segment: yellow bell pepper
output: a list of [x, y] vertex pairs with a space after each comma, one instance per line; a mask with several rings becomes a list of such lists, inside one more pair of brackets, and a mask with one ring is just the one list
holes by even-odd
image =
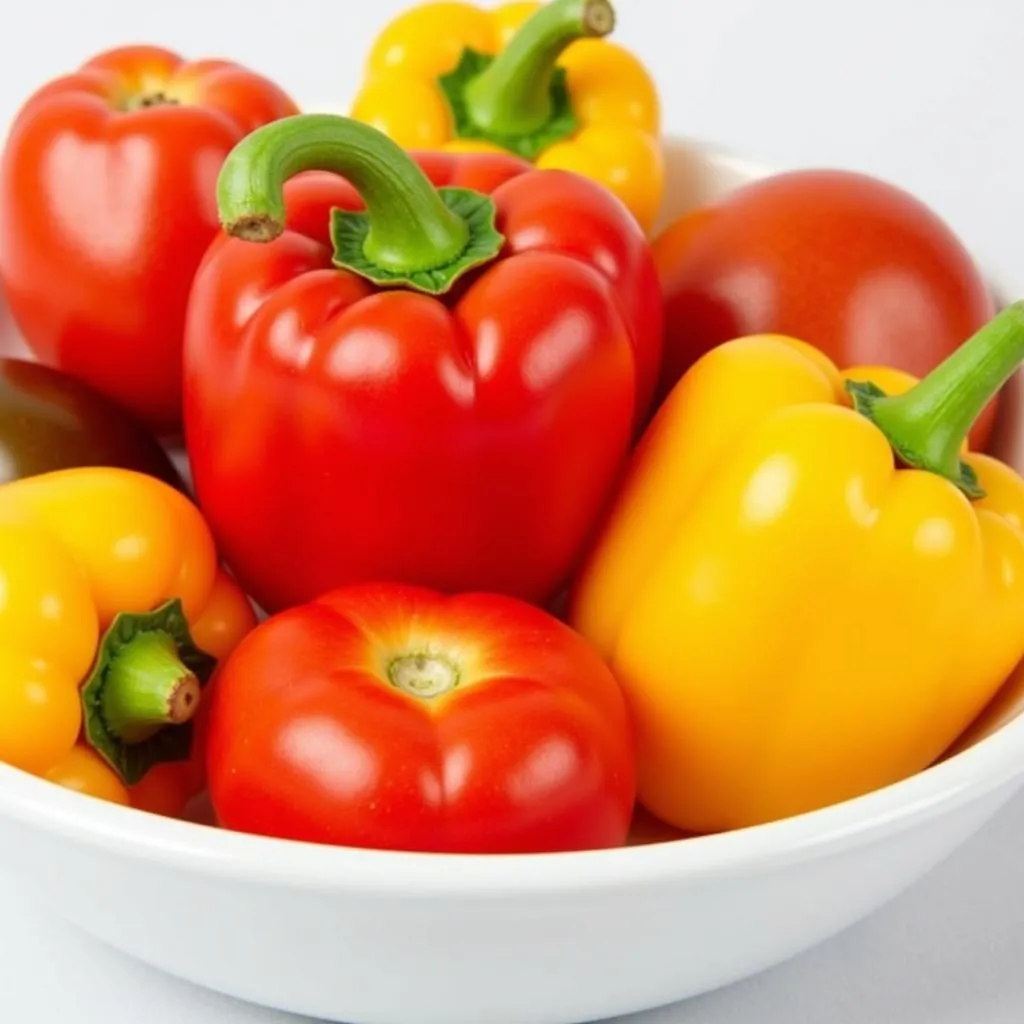
[[[128, 804], [129, 790], [156, 763], [188, 760], [191, 742], [191, 721], [216, 658], [225, 656], [256, 623], [243, 592], [218, 566], [213, 539], [199, 511], [183, 494], [152, 477], [119, 468], [75, 468], [26, 478], [0, 486], [0, 761], [93, 795]], [[195, 637], [209, 641], [210, 651], [198, 648]]]
[[662, 820], [689, 833], [715, 832], [772, 821], [861, 795], [922, 770], [942, 754], [989, 702], [1024, 654], [1024, 479], [992, 457], [964, 452], [963, 442], [975, 418], [1024, 358], [1024, 303], [1005, 310], [920, 383], [892, 371], [841, 374], [822, 353], [798, 340], [776, 336], [744, 337], [710, 351], [677, 385], [641, 441], [618, 500], [574, 588], [569, 620], [609, 661], [630, 699], [638, 729], [640, 802]]
[[548, 4], [509, 2], [490, 11], [462, 2], [431, 2], [412, 8], [388, 24], [377, 39], [368, 58], [365, 81], [350, 115], [379, 129], [405, 148], [460, 152], [505, 150], [544, 168], [566, 169], [595, 179], [619, 197], [648, 232], [660, 208], [664, 185], [664, 165], [660, 139], [660, 105], [653, 79], [633, 53], [603, 38], [614, 28], [615, 15], [608, 0], [554, 0]]

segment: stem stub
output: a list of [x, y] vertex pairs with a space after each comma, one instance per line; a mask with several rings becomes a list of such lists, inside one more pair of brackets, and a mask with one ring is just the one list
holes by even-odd
[[460, 677], [458, 667], [448, 659], [440, 655], [427, 653], [414, 653], [400, 656], [391, 661], [388, 667], [388, 678], [396, 688], [419, 699], [431, 699], [448, 693], [458, 685]]
[[187, 760], [192, 750], [192, 718], [199, 705], [201, 692], [217, 662], [194, 644], [179, 599], [172, 599], [151, 613], [119, 613], [100, 641], [94, 666], [81, 691], [85, 738], [129, 787], [139, 782], [156, 763]]

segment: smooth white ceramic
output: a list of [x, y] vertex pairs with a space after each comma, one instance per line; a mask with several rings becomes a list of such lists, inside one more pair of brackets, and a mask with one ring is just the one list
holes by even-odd
[[[1024, 717], [1012, 718], [1003, 706], [998, 729], [972, 747], [905, 782], [820, 812], [729, 834], [601, 852], [539, 856], [471, 858], [336, 849], [257, 838], [156, 817], [87, 798], [0, 766], [0, 863], [34, 887], [41, 899], [93, 936], [169, 973], [253, 1002], [351, 1024], [575, 1024], [669, 1003], [738, 980], [801, 952], [865, 916], [922, 876], [987, 821], [1024, 782]], [[693, 143], [673, 142], [670, 213], [708, 200], [762, 172], [754, 165]], [[1021, 386], [1015, 381], [999, 427], [1002, 453], [1020, 465]]]

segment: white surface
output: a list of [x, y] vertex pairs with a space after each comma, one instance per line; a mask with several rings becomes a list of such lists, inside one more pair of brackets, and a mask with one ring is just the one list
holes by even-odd
[[[1024, 276], [1024, 247], [1016, 236], [1024, 222], [1024, 142], [1015, 128], [1019, 105], [1019, 44], [1024, 12], [1013, 0], [952, 0], [926, 5], [920, 0], [865, 0], [853, 6], [802, 0], [726, 0], [704, 5], [656, 0], [620, 0], [621, 40], [638, 48], [660, 78], [668, 127], [725, 143], [778, 164], [842, 164], [887, 175], [934, 205], [990, 263]], [[1024, 805], [1019, 801], [933, 877], [863, 926], [768, 976], [676, 1009], [641, 1017], [642, 1024], [797, 1024], [827, 1020], [836, 1024], [1000, 1024], [1019, 1019], [1024, 990], [1018, 963], [1022, 946]], [[126, 41], [158, 41], [195, 55], [221, 53], [255, 65], [280, 79], [300, 100], [324, 103], [350, 94], [359, 77], [359, 55], [372, 28], [403, 2], [236, 2], [185, 0], [164, 4], [90, 2], [17, 4], [17, 21], [0, 36], [0, 124], [8, 119], [27, 90], [100, 48]], [[189, 1020], [197, 1024], [284, 1021], [288, 1018], [230, 1003], [163, 978], [83, 939], [0, 880], [0, 1019], [29, 1024], [70, 1019], [108, 1024]]]
[[[869, 920], [801, 958], [757, 978], [679, 1006], [622, 1019], [623, 1024], [1019, 1024], [1024, 1003], [1024, 972], [1020, 971], [1021, 926], [1024, 921], [1024, 857], [1020, 857], [1024, 827], [1024, 799], [1020, 799], [927, 879]], [[178, 982], [94, 943], [36, 905], [7, 880], [0, 878], [0, 1019], [19, 1024], [210, 1024], [302, 1024], [301, 1018], [254, 1008]]]

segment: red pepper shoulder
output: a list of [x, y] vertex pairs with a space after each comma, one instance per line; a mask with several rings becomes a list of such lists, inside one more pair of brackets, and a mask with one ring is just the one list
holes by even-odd
[[435, 187], [455, 187], [468, 188], [488, 195], [508, 181], [534, 169], [531, 164], [511, 154], [485, 152], [464, 154], [429, 151], [412, 151], [412, 155]]

